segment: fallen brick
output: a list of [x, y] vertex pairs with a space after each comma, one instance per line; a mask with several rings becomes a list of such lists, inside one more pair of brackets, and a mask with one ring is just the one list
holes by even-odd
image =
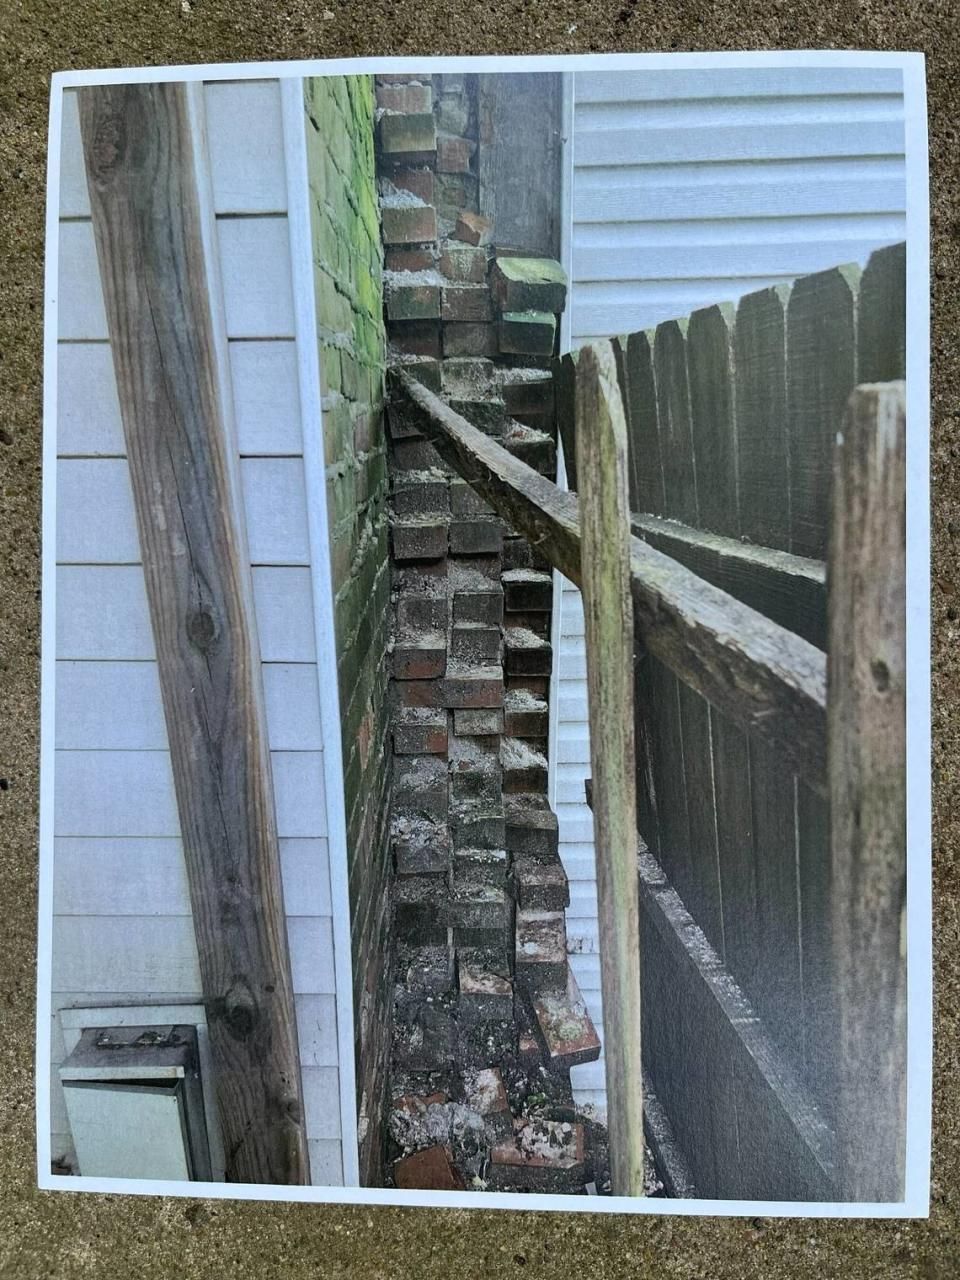
[[491, 221], [479, 214], [464, 210], [458, 217], [453, 235], [454, 239], [475, 246], [489, 245], [492, 239], [493, 231], [493, 225]]
[[572, 971], [568, 971], [567, 981], [560, 992], [542, 992], [535, 996], [533, 1004], [537, 1032], [542, 1041], [546, 1057], [552, 1068], [566, 1069], [599, 1059], [601, 1049], [600, 1041]]
[[494, 1147], [491, 1151], [486, 1180], [492, 1189], [567, 1193], [582, 1189], [585, 1174], [583, 1125], [536, 1118], [527, 1122], [516, 1134], [515, 1138]]
[[[459, 995], [458, 1010], [459, 1016], [470, 1025], [493, 1020], [510, 1021], [514, 1015], [514, 999], [512, 982], [495, 974], [472, 968], [464, 962], [461, 952], [458, 962]], [[467, 1105], [479, 1110], [470, 1102], [468, 1090]]]
[[437, 1191], [449, 1191], [464, 1190], [466, 1186], [465, 1180], [454, 1166], [452, 1149], [444, 1144], [428, 1148], [397, 1160], [393, 1167], [394, 1185], [399, 1189], [417, 1189]]

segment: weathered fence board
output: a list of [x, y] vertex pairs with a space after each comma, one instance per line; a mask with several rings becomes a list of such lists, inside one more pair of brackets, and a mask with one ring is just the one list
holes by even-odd
[[830, 561], [830, 751], [833, 933], [837, 986], [841, 1181], [844, 1194], [855, 1199], [895, 1200], [903, 1195], [905, 1141], [906, 1043], [906, 708], [905, 519], [906, 439], [903, 383], [861, 385], [852, 397], [837, 444]]
[[207, 1008], [228, 1180], [265, 1183], [306, 1183], [308, 1176], [298, 1049], [271, 770], [264, 723], [252, 598], [239, 519], [238, 479], [231, 464], [220, 385], [186, 90], [179, 84], [146, 84], [81, 89], [78, 94], [89, 191], [159, 672], [204, 996]]
[[593, 811], [599, 918], [602, 923], [599, 940], [603, 1002], [609, 1014], [604, 1040], [612, 1189], [616, 1195], [644, 1194], [644, 1162], [641, 1031], [639, 906], [636, 877], [638, 843], [633, 702], [633, 627], [629, 556], [630, 531], [627, 479], [627, 432], [617, 384], [614, 354], [609, 344], [585, 351], [580, 359], [576, 406], [577, 469], [581, 479], [581, 530], [583, 563], [589, 567], [582, 577], [591, 732], [591, 768], [598, 785]]

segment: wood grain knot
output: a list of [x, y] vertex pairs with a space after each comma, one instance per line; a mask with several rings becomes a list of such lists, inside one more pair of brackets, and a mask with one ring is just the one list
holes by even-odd
[[110, 176], [123, 160], [126, 152], [127, 134], [125, 122], [121, 114], [109, 114], [97, 123], [92, 146], [89, 153], [88, 162], [94, 177], [98, 179]]
[[186, 622], [187, 637], [193, 646], [202, 651], [208, 649], [216, 639], [219, 630], [215, 616], [209, 609], [201, 607], [188, 612]]
[[260, 1012], [256, 1001], [249, 987], [243, 983], [237, 983], [224, 996], [222, 1018], [233, 1039], [244, 1040], [251, 1036], [260, 1020]]

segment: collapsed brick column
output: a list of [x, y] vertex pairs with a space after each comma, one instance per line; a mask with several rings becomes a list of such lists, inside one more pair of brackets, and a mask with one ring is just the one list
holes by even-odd
[[[570, 895], [558, 852], [557, 822], [546, 801], [552, 580], [548, 565], [459, 479], [395, 406], [389, 407], [394, 619], [391, 662], [395, 767], [391, 836], [395, 866], [394, 928], [397, 953], [391, 1130], [401, 1149], [419, 1153], [397, 1179], [480, 1176], [489, 1186], [576, 1188], [585, 1182], [584, 1125], [561, 1121], [549, 1160], [540, 1140], [555, 1120], [530, 1114], [526, 1100], [533, 1095], [570, 1107], [569, 1067], [598, 1057], [599, 1043], [567, 964], [564, 910]], [[559, 263], [523, 256], [495, 243], [494, 227], [478, 212], [476, 76], [440, 75], [428, 80], [392, 75], [377, 78], [379, 170], [389, 357], [444, 397], [454, 409], [540, 473], [555, 477], [556, 435], [551, 371], [567, 284]], [[474, 1157], [446, 1137], [430, 1160], [421, 1153], [458, 1107], [481, 1117]], [[517, 1132], [530, 1149], [515, 1141], [511, 1113], [528, 1116]]]

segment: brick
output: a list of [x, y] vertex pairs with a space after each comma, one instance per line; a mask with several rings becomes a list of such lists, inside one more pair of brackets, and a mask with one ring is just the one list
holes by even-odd
[[399, 596], [396, 607], [397, 627], [415, 630], [435, 630], [446, 631], [448, 620], [448, 603], [446, 598], [438, 599], [415, 595]]
[[493, 314], [489, 291], [485, 284], [447, 284], [442, 291], [442, 303], [441, 314], [444, 321], [467, 322], [492, 322]]
[[[456, 967], [454, 953], [447, 946], [432, 946], [418, 947], [402, 944], [397, 948], [396, 963], [396, 973], [398, 984], [420, 1000], [425, 996], [441, 996], [453, 992], [456, 981]], [[414, 1100], [421, 1109], [432, 1101], [447, 1102], [447, 1095], [437, 1094]], [[392, 1103], [393, 1109], [397, 1109], [404, 1103], [402, 1099]]]
[[[391, 363], [399, 367], [426, 386], [431, 389], [439, 392], [441, 388], [441, 363], [437, 358], [429, 356], [403, 355], [393, 351]], [[407, 326], [401, 326], [397, 332], [402, 333]]]
[[[513, 998], [513, 986], [511, 980], [478, 968], [474, 968], [464, 962], [462, 955], [458, 960], [459, 993], [458, 1012], [460, 1017], [470, 1024], [494, 1020], [511, 1021], [514, 1015]], [[468, 1087], [466, 1104], [470, 1107], [470, 1091]], [[506, 1106], [506, 1096], [504, 1091], [503, 1102]], [[499, 1091], [503, 1091], [502, 1080]], [[494, 1067], [488, 1071], [497, 1071]]]
[[471, 519], [465, 518], [452, 518], [449, 525], [449, 549], [451, 554], [461, 555], [496, 554], [501, 550], [503, 535], [503, 525], [499, 518], [478, 516]]
[[497, 355], [498, 345], [498, 337], [496, 325], [491, 322], [446, 322], [443, 327], [443, 350], [445, 356], [478, 356], [491, 357]]
[[507, 626], [504, 632], [505, 669], [508, 675], [517, 676], [550, 676], [552, 661], [552, 647], [550, 643], [526, 628]]
[[456, 851], [452, 861], [454, 877], [469, 876], [476, 880], [502, 888], [507, 888], [509, 859], [505, 849], [474, 849], [464, 848]]
[[501, 352], [528, 355], [551, 355], [554, 349], [556, 330], [556, 318], [552, 313], [529, 310], [520, 312], [506, 312], [501, 315], [499, 326], [499, 347]]
[[515, 960], [517, 973], [529, 984], [530, 989], [539, 995], [551, 992], [561, 994], [566, 991], [568, 969], [564, 912], [529, 911], [520, 909], [516, 915], [516, 945]]
[[401, 940], [422, 945], [443, 945], [447, 940], [448, 918], [448, 892], [446, 884], [442, 877], [432, 875], [424, 876], [411, 875], [396, 878], [394, 889], [394, 923], [397, 934]]
[[434, 468], [445, 474], [453, 474], [432, 445], [425, 440], [417, 439], [396, 441], [392, 450], [392, 461], [397, 470], [407, 470], [420, 471]]
[[409, 680], [397, 682], [392, 690], [398, 706], [409, 707], [439, 707], [443, 705], [443, 679], [433, 680]]
[[501, 392], [509, 413], [513, 416], [524, 414], [543, 414], [548, 416], [553, 412], [555, 403], [553, 378], [549, 371], [537, 370], [515, 369], [509, 370], [503, 375]]
[[394, 520], [391, 527], [391, 534], [394, 559], [399, 562], [439, 559], [447, 554], [448, 540], [448, 522], [441, 516], [428, 514], [421, 516], [405, 516]]
[[503, 401], [495, 397], [480, 398], [447, 396], [448, 404], [457, 413], [486, 434], [496, 438], [502, 437], [508, 425]]
[[448, 772], [446, 762], [435, 756], [415, 757], [402, 757], [396, 761], [393, 794], [394, 810], [396, 814], [411, 817], [429, 818], [435, 821], [443, 821], [448, 815]]
[[396, 514], [402, 515], [439, 513], [448, 510], [450, 505], [450, 487], [445, 478], [428, 472], [405, 472], [395, 475], [393, 481], [392, 506]]
[[384, 115], [380, 120], [379, 131], [381, 151], [386, 158], [405, 158], [411, 154], [423, 155], [436, 151], [437, 145], [436, 125], [431, 110], [417, 113], [393, 114]]
[[551, 860], [540, 860], [529, 858], [519, 858], [514, 861], [514, 873], [518, 905], [524, 910], [555, 912], [562, 911], [569, 905], [570, 899], [568, 879], [558, 856]]
[[430, 1147], [395, 1161], [393, 1168], [393, 1182], [397, 1189], [420, 1189], [434, 1191], [453, 1191], [466, 1189], [466, 1182], [453, 1163], [453, 1152], [447, 1144]]
[[448, 718], [444, 710], [428, 708], [399, 708], [395, 715], [393, 725], [393, 739], [394, 749], [397, 754], [407, 754], [422, 755], [429, 754], [446, 755], [448, 747]]
[[456, 591], [453, 596], [452, 613], [453, 623], [477, 622], [499, 627], [503, 618], [503, 591], [492, 589], [485, 590]]
[[454, 850], [486, 848], [491, 849], [503, 849], [506, 829], [502, 808], [480, 801], [465, 800], [451, 806], [449, 814], [450, 827]]
[[464, 210], [458, 217], [453, 235], [454, 239], [475, 246], [489, 245], [492, 241], [493, 231], [493, 224], [490, 220], [479, 214]]
[[513, 256], [505, 258], [498, 256], [491, 273], [491, 289], [501, 312], [520, 312], [531, 311], [558, 314], [563, 311], [566, 300], [567, 284], [566, 275], [560, 263], [547, 259]]
[[397, 441], [409, 439], [422, 439], [418, 424], [406, 405], [394, 401], [386, 406], [386, 418], [388, 430], [391, 440]]
[[452, 627], [450, 634], [450, 656], [455, 660], [467, 662], [477, 665], [499, 664], [501, 656], [501, 633], [500, 628], [477, 623], [460, 623]]
[[397, 816], [391, 820], [391, 847], [398, 875], [444, 875], [450, 870], [452, 859], [452, 844], [449, 831], [445, 823]]
[[545, 859], [557, 857], [559, 845], [557, 816], [551, 809], [545, 797], [539, 794], [513, 794], [504, 797], [505, 836], [506, 847], [515, 857], [526, 856]]
[[544, 475], [556, 474], [556, 446], [554, 440], [544, 432], [511, 420], [505, 428], [503, 435], [503, 444], [513, 456]]
[[551, 574], [531, 569], [512, 569], [504, 572], [502, 576], [505, 609], [509, 612], [552, 612], [553, 589]]
[[437, 166], [438, 171], [446, 173], [470, 173], [472, 158], [477, 145], [470, 139], [440, 133], [436, 138]]
[[450, 509], [455, 515], [493, 515], [492, 510], [472, 486], [466, 481], [458, 477], [451, 481], [448, 490]]
[[390, 173], [390, 179], [394, 186], [402, 190], [410, 191], [426, 204], [435, 205], [435, 174], [432, 168], [411, 168], [393, 167]]
[[384, 266], [386, 271], [407, 272], [415, 272], [435, 269], [436, 265], [433, 251], [428, 246], [414, 248], [390, 247], [385, 252]]
[[535, 1030], [542, 1042], [546, 1057], [551, 1067], [566, 1070], [598, 1059], [600, 1054], [600, 1042], [573, 974], [569, 972], [563, 988], [558, 992], [543, 992], [534, 999]]
[[492, 736], [502, 734], [504, 730], [504, 714], [501, 708], [483, 708], [481, 709], [458, 709], [453, 712], [454, 720], [454, 732], [459, 736]]
[[435, 242], [437, 232], [436, 211], [431, 205], [394, 205], [382, 203], [381, 218], [383, 241], [387, 245]]
[[547, 1120], [537, 1116], [529, 1119], [513, 1136], [492, 1148], [485, 1178], [489, 1187], [496, 1190], [517, 1190], [547, 1193], [569, 1193], [583, 1190], [586, 1173], [584, 1158], [584, 1130], [581, 1124]]
[[538, 553], [531, 546], [526, 540], [519, 536], [505, 537], [502, 555], [504, 571], [521, 568], [532, 569], [547, 573], [551, 571], [551, 565]]
[[441, 292], [439, 283], [423, 283], [419, 274], [411, 272], [398, 272], [389, 276], [385, 294], [386, 312], [389, 321], [426, 320], [439, 318], [441, 309]]
[[503, 773], [503, 786], [504, 794], [524, 794], [532, 792], [545, 792], [547, 784], [547, 761], [545, 755], [536, 749], [527, 741], [511, 737], [503, 737], [500, 748]]
[[394, 1025], [394, 1035], [391, 1047], [394, 1066], [414, 1072], [431, 1073], [445, 1070], [456, 1057], [456, 1027], [449, 1010], [423, 1001], [407, 1009], [405, 1017], [396, 1017]]
[[442, 353], [441, 334], [440, 324], [436, 321], [413, 321], [391, 328], [390, 337], [391, 346], [401, 354], [434, 359], [439, 359]]
[[442, 92], [436, 110], [438, 126], [445, 133], [457, 135], [463, 135], [467, 133], [469, 125], [469, 104], [463, 94], [458, 92], [452, 93]]
[[396, 636], [391, 656], [391, 669], [395, 680], [431, 680], [444, 674], [447, 660], [446, 637], [441, 633], [422, 633]]
[[377, 85], [376, 90], [376, 102], [378, 107], [390, 112], [405, 114], [424, 114], [432, 111], [433, 107], [432, 88], [426, 84], [409, 83], [394, 85]]
[[502, 669], [498, 666], [477, 667], [448, 660], [443, 686], [443, 704], [450, 708], [502, 707], [504, 693]]
[[504, 707], [505, 733], [511, 737], [539, 740], [545, 739], [548, 735], [549, 715], [548, 703], [544, 699], [532, 694], [527, 689], [510, 689], [505, 696]]
[[489, 261], [487, 249], [478, 247], [466, 246], [447, 241], [442, 248], [439, 267], [442, 275], [451, 281], [478, 284], [485, 283]]

